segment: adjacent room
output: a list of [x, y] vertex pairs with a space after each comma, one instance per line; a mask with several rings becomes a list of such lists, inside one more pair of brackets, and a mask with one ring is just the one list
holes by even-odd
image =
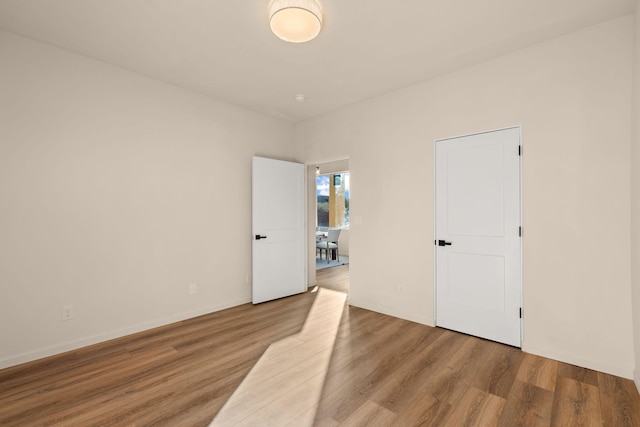
[[348, 159], [315, 165], [315, 190], [310, 193], [310, 197], [316, 197], [311, 206], [315, 202], [313, 222], [316, 226], [316, 270], [335, 267], [349, 264], [350, 199], [350, 173], [348, 169]]
[[[640, 0], [507, 0], [455, 1], [409, 0], [403, 2], [315, 0], [169, 1], [0, 0], [0, 425], [373, 425], [640, 425]], [[483, 333], [503, 327], [471, 316], [477, 307], [509, 317], [508, 339]], [[256, 165], [266, 159], [294, 172], [270, 182], [257, 178]], [[256, 219], [260, 202], [275, 224], [265, 233]], [[293, 193], [298, 197], [294, 209], [273, 211]], [[472, 235], [483, 236], [487, 252], [477, 255]], [[283, 289], [283, 293], [255, 299], [262, 289]], [[311, 27], [286, 27], [289, 19], [301, 18]], [[474, 328], [458, 327], [457, 319], [466, 315]]]

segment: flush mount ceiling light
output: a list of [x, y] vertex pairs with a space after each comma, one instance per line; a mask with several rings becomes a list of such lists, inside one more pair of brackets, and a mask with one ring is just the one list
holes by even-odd
[[283, 40], [294, 43], [300, 43], [309, 41], [316, 37], [321, 30], [322, 22], [322, 16], [319, 4], [314, 0], [272, 0], [269, 6], [270, 26], [273, 33], [278, 37]]

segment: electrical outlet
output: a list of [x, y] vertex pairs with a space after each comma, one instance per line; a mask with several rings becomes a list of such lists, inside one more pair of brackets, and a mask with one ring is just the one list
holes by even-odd
[[63, 306], [62, 311], [62, 320], [65, 321], [70, 320], [74, 318], [74, 309], [73, 305], [69, 305], [67, 306]]
[[197, 291], [197, 283], [191, 283], [189, 286], [189, 294], [195, 294]]

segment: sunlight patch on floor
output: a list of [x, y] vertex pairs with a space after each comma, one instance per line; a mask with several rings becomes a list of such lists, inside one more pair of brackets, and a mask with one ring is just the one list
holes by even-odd
[[271, 344], [227, 402], [212, 422], [211, 426], [256, 425], [267, 426], [312, 426], [320, 398], [347, 296], [345, 293], [323, 288], [318, 288], [316, 297], [301, 332]]

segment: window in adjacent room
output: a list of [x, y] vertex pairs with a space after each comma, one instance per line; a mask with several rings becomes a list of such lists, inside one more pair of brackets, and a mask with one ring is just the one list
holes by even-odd
[[316, 176], [317, 197], [317, 227], [344, 228], [349, 228], [349, 188], [350, 174], [346, 172], [323, 175]]

